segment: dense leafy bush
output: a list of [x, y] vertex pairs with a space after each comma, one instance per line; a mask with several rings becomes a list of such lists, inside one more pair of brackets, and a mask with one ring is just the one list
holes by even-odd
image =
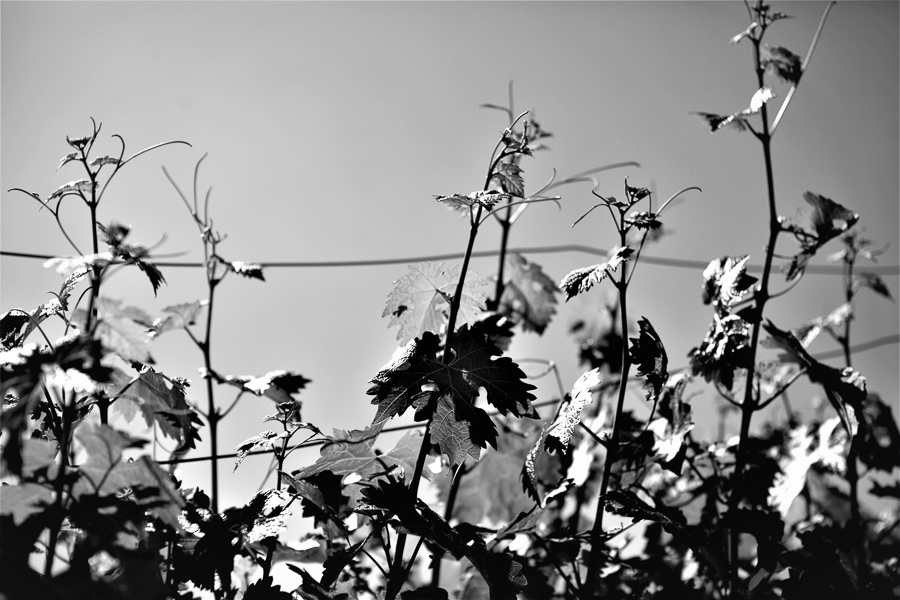
[[[402, 347], [369, 384], [374, 416], [367, 429], [326, 433], [302, 418], [300, 395], [309, 379], [284, 369], [255, 377], [219, 373], [211, 361], [212, 318], [218, 286], [228, 276], [264, 280], [263, 266], [224, 259], [207, 198], [187, 195], [169, 178], [201, 234], [207, 290], [205, 299], [164, 308], [155, 316], [103, 295], [104, 280], [119, 268], [137, 267], [155, 292], [166, 281], [151, 249], [128, 242], [129, 227], [98, 220], [97, 209], [112, 178], [142, 151], [126, 159], [123, 139], [119, 156], [91, 156], [101, 130], [67, 141], [71, 151], [60, 163], [85, 174], [45, 197], [19, 189], [53, 216], [78, 256], [50, 261], [64, 278], [58, 293], [36, 308], [2, 315], [3, 469], [0, 593], [9, 598], [215, 598], [276, 599], [405, 598], [885, 598], [900, 595], [898, 538], [900, 488], [895, 479], [862, 490], [860, 477], [873, 471], [895, 476], [900, 463], [900, 438], [894, 413], [852, 366], [851, 329], [855, 296], [865, 290], [892, 298], [882, 279], [858, 264], [878, 254], [856, 225], [861, 215], [818, 192], [807, 192], [808, 224], [789, 221], [777, 211], [771, 152], [772, 138], [814, 51], [816, 39], [805, 57], [761, 42], [768, 28], [787, 16], [760, 2], [749, 8], [752, 23], [731, 41], [751, 47], [758, 87], [747, 108], [726, 114], [698, 113], [714, 131], [736, 129], [761, 142], [769, 219], [761, 276], [748, 274], [748, 256], [717, 256], [702, 273], [702, 301], [710, 306], [711, 325], [690, 353], [690, 368], [671, 373], [665, 345], [648, 317], [629, 315], [629, 286], [642, 252], [660, 234], [671, 199], [698, 189], [681, 190], [664, 201], [626, 178], [619, 197], [592, 190], [597, 202], [578, 221], [606, 211], [619, 242], [605, 262], [573, 270], [557, 285], [536, 263], [507, 249], [508, 231], [531, 204], [558, 201], [552, 189], [590, 180], [603, 166], [526, 192], [522, 164], [549, 134], [525, 113], [498, 106], [508, 117], [479, 191], [434, 197], [470, 224], [462, 264], [418, 263], [396, 282], [384, 310]], [[560, 292], [566, 301], [599, 285], [614, 290], [606, 324], [581, 323], [576, 329], [586, 373], [555, 399], [539, 398], [520, 365], [504, 353], [518, 331], [543, 332], [553, 320]], [[254, 433], [235, 449], [235, 470], [250, 453], [272, 453], [277, 474], [276, 486], [253, 494], [243, 506], [220, 509], [217, 428], [244, 394], [272, 399], [271, 429]], [[777, 239], [794, 238], [797, 252], [784, 259], [785, 293], [802, 278], [811, 258], [828, 246], [843, 269], [844, 305], [806, 324], [773, 323], [765, 314], [775, 276]], [[707, 381], [742, 417], [739, 437], [704, 441], [694, 436], [688, 381]], [[201, 356], [205, 409], [191, 402], [190, 382], [154, 369], [151, 340], [172, 332], [184, 332]], [[497, 272], [491, 279], [477, 276], [469, 268], [476, 236], [492, 220], [502, 231]], [[187, 488], [175, 475], [202, 434], [211, 440], [210, 488]], [[801, 379], [821, 388], [832, 411], [802, 423], [787, 402], [789, 389]], [[60, 218], [60, 205], [81, 200], [92, 215], [91, 253], [75, 247]], [[153, 461], [126, 425], [138, 419], [178, 445], [170, 461]], [[392, 418], [410, 412], [419, 423], [390, 448], [375, 447]], [[818, 360], [806, 348], [822, 332], [834, 338], [844, 357], [839, 367]], [[786, 418], [751, 434], [753, 415], [775, 402], [785, 402]], [[311, 524], [298, 544], [285, 540], [285, 519], [298, 510]], [[893, 503], [889, 519], [873, 518], [860, 500], [868, 494]], [[791, 86], [776, 117], [769, 118], [773, 75]], [[271, 574], [280, 561], [299, 574], [303, 584], [288, 591]], [[319, 460], [299, 467], [286, 461], [297, 448], [319, 445]], [[625, 410], [625, 396], [639, 386], [651, 418]], [[50, 318], [64, 322], [65, 336], [51, 341], [43, 327]], [[759, 345], [778, 350], [778, 360], [760, 360]], [[236, 395], [226, 407], [216, 396], [225, 388]]]

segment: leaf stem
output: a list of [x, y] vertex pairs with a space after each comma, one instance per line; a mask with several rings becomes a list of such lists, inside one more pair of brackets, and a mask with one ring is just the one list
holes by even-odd
[[[628, 330], [627, 296], [628, 278], [627, 263], [623, 263], [619, 280], [616, 286], [618, 290], [621, 334], [623, 342], [622, 349], [622, 363], [616, 408], [612, 432], [608, 444], [595, 518], [590, 534], [590, 551], [585, 589], [592, 597], [600, 593], [601, 549], [605, 546], [603, 532], [603, 519], [605, 511], [605, 497], [608, 492], [611, 475], [618, 451], [623, 408], [628, 381], [628, 375], [631, 365], [627, 342]], [[622, 248], [626, 243], [626, 230], [618, 225]]]

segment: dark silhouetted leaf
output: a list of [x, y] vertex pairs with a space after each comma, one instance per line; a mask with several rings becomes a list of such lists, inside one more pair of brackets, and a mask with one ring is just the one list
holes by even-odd
[[531, 263], [519, 254], [509, 253], [506, 260], [506, 266], [508, 273], [498, 311], [523, 327], [523, 331], [533, 331], [542, 334], [556, 312], [556, 295], [559, 290], [554, 281], [549, 278], [536, 263]]
[[566, 295], [566, 301], [579, 294], [584, 293], [608, 277], [612, 278], [612, 273], [626, 260], [633, 254], [634, 250], [626, 246], [617, 249], [612, 253], [609, 261], [586, 268], [577, 269], [571, 272], [560, 282], [559, 286]]
[[[417, 420], [427, 420], [434, 414], [436, 422], [432, 432], [443, 452], [456, 456], [475, 455], [471, 443], [485, 448], [487, 442], [496, 447], [496, 430], [485, 411], [475, 406], [480, 387], [485, 389], [487, 401], [505, 415], [510, 412], [517, 416], [537, 417], [531, 402], [535, 397], [529, 392], [535, 387], [524, 381], [526, 375], [510, 358], [500, 356], [500, 350], [490, 343], [485, 325], [478, 323], [471, 327], [464, 324], [453, 338], [452, 357], [445, 365], [439, 354], [439, 338], [430, 332], [408, 344], [399, 358], [376, 375], [367, 393], [376, 397], [371, 401], [379, 406], [374, 422], [381, 423], [402, 412], [415, 403]], [[461, 438], [463, 421], [468, 425], [468, 441]]]
[[878, 394], [870, 393], [866, 396], [863, 406], [863, 414], [865, 425], [865, 429], [859, 449], [859, 459], [870, 468], [877, 469], [890, 473], [900, 465], [900, 434], [895, 417], [890, 406], [882, 401]]
[[786, 48], [779, 46], [767, 46], [764, 50], [764, 55], [760, 65], [766, 68], [771, 68], [777, 76], [786, 82], [796, 85], [799, 81], [803, 73], [802, 66], [802, 58]]
[[602, 499], [610, 512], [638, 520], [646, 520], [660, 523], [669, 533], [676, 533], [684, 529], [686, 524], [684, 518], [679, 512], [670, 510], [663, 511], [654, 507], [640, 499], [636, 494], [630, 491], [621, 489], [609, 492]]
[[853, 212], [836, 202], [819, 194], [807, 191], [803, 195], [804, 199], [813, 207], [808, 216], [815, 231], [820, 246], [829, 240], [839, 235], [854, 225], [859, 220], [859, 215]]
[[648, 320], [643, 317], [638, 321], [640, 332], [638, 338], [630, 338], [632, 343], [629, 352], [631, 358], [637, 366], [637, 374], [646, 379], [643, 389], [647, 390], [647, 400], [655, 400], [659, 396], [668, 377], [668, 361], [665, 349], [657, 333]]
[[264, 577], [249, 585], [243, 596], [243, 600], [293, 600], [293, 596], [289, 593], [281, 590], [281, 588], [275, 585], [272, 576]]
[[[449, 317], [450, 302], [456, 292], [460, 271], [459, 264], [447, 269], [442, 263], [422, 262], [409, 266], [409, 272], [402, 278], [395, 281], [393, 290], [389, 295], [382, 317], [391, 316], [389, 327], [399, 326], [397, 340], [403, 345], [426, 332], [441, 334]], [[487, 283], [470, 270], [467, 275], [457, 318], [457, 325], [474, 323], [485, 308], [485, 294], [483, 290]]]

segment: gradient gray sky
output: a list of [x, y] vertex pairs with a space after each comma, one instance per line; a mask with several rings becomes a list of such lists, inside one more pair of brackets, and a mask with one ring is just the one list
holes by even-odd
[[[600, 193], [621, 195], [623, 177], [657, 189], [660, 200], [689, 185], [702, 187], [668, 210], [664, 221], [672, 234], [648, 250], [649, 255], [708, 261], [722, 255], [748, 254], [759, 265], [766, 233], [765, 182], [759, 145], [752, 137], [725, 130], [713, 136], [691, 111], [730, 112], [744, 108], [755, 90], [749, 46], [727, 44], [748, 22], [742, 2], [414, 3], [2, 2], [2, 185], [47, 193], [82, 174], [72, 167], [53, 171], [68, 150], [64, 137], [89, 134], [91, 116], [103, 123], [99, 153], [117, 152], [111, 133], [124, 135], [129, 152], [169, 139], [188, 140], [194, 147], [172, 146], [147, 155], [120, 173], [101, 206], [101, 218], [130, 224], [134, 241], [149, 245], [168, 235], [161, 252], [187, 251], [183, 261], [202, 257], [196, 229], [159, 167], [165, 165], [183, 188], [189, 188], [194, 164], [207, 151], [199, 185], [214, 188], [211, 209], [217, 229], [230, 235], [220, 252], [232, 261], [312, 261], [390, 258], [462, 251], [466, 241], [466, 224], [432, 202], [432, 196], [480, 189], [491, 150], [506, 123], [502, 113], [478, 108], [482, 102], [506, 103], [508, 80], [515, 80], [516, 109], [533, 109], [542, 126], [554, 133], [550, 150], [523, 162], [527, 190], [535, 190], [556, 169], [563, 175], [622, 160], [643, 165], [602, 175]], [[867, 237], [890, 248], [879, 264], [898, 264], [898, 3], [842, 2], [833, 9], [813, 61], [774, 139], [775, 174], [780, 213], [796, 218], [806, 189], [828, 196], [859, 212]], [[306, 419], [323, 427], [362, 428], [375, 416], [365, 393], [369, 380], [395, 351], [395, 333], [380, 316], [393, 281], [407, 272], [404, 265], [331, 269], [269, 269], [266, 283], [228, 278], [215, 311], [213, 362], [222, 373], [257, 374], [280, 368], [296, 370], [314, 381], [303, 394]], [[701, 272], [643, 265], [634, 276], [630, 314], [646, 316], [660, 333], [675, 368], [705, 335], [712, 311], [700, 303]], [[610, 248], [614, 232], [600, 212], [573, 228], [569, 225], [593, 203], [587, 186], [565, 188], [561, 211], [550, 204], [531, 206], [512, 232], [512, 246], [579, 244]], [[71, 254], [51, 217], [22, 195], [2, 192], [2, 249], [8, 251]], [[597, 303], [602, 290], [564, 304], [545, 336], [520, 335], [511, 349], [511, 357], [553, 359], [569, 387], [581, 373], [567, 325]], [[123, 272], [104, 291], [152, 312], [205, 296], [201, 271], [171, 268], [157, 300], [139, 274]], [[809, 274], [791, 294], [770, 304], [766, 314], [784, 329], [826, 313], [842, 303], [840, 278]], [[34, 261], [2, 257], [2, 310], [36, 307], [60, 286], [58, 276]], [[805, 54], [826, 4], [822, 1], [775, 4], [796, 18], [775, 24], [766, 40]], [[853, 340], [861, 342], [898, 332], [898, 305], [864, 291], [859, 297]], [[898, 351], [895, 345], [859, 354], [855, 365], [896, 410]], [[155, 353], [163, 372], [196, 380], [201, 357], [186, 338], [169, 333]], [[265, 428], [262, 417], [273, 409], [267, 400], [247, 398], [224, 425], [223, 451]], [[234, 476], [224, 464], [222, 505], [245, 502], [267, 461], [249, 458]], [[557, 280], [575, 268], [599, 262], [594, 256], [564, 253], [527, 256]], [[709, 389], [693, 399], [701, 436], [711, 435], [714, 394]], [[62, 211], [74, 239], [85, 243], [88, 212], [73, 204]], [[479, 251], [497, 247], [497, 230], [487, 226], [476, 244]], [[540, 400], [557, 394], [549, 378], [539, 381]], [[494, 272], [494, 259], [473, 263], [483, 275]], [[794, 395], [794, 406], [809, 412], [810, 398]], [[884, 278], [896, 296], [900, 291], [897, 275]], [[823, 338], [813, 351], [836, 348]], [[778, 107], [788, 88], [776, 85]], [[200, 403], [202, 387], [194, 385], [191, 397]], [[633, 398], [638, 416], [648, 411]], [[315, 455], [298, 455], [296, 467]]]

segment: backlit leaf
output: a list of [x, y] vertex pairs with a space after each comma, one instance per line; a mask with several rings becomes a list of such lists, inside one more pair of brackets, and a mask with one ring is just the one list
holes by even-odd
[[758, 279], [746, 273], [746, 265], [750, 255], [740, 257], [727, 256], [712, 260], [703, 272], [702, 301], [706, 304], [713, 303], [714, 307], [722, 314], [730, 312], [733, 304], [741, 299]]
[[442, 204], [455, 211], [468, 215], [479, 205], [490, 212], [500, 201], [508, 199], [511, 197], [509, 193], [502, 193], [495, 190], [487, 190], [473, 192], [467, 195], [457, 194], [448, 196], [438, 195], [434, 196], [435, 201]]
[[626, 246], [619, 248], [612, 252], [610, 259], [606, 262], [589, 267], [577, 269], [571, 272], [560, 282], [559, 286], [566, 295], [566, 301], [579, 294], [584, 293], [608, 277], [612, 278], [612, 273], [626, 260], [633, 254], [634, 250]]
[[[302, 480], [329, 471], [340, 477], [356, 473], [365, 480], [374, 475], [392, 467], [411, 474], [414, 470], [423, 436], [420, 431], [409, 431], [397, 442], [396, 446], [387, 452], [376, 452], [373, 446], [384, 424], [374, 424], [363, 430], [346, 431], [335, 429], [332, 436], [327, 436], [320, 450], [320, 458], [313, 464], [293, 472], [295, 479]], [[425, 477], [429, 476], [426, 470]]]
[[270, 450], [274, 449], [275, 443], [287, 436], [286, 430], [278, 434], [270, 430], [268, 430], [245, 440], [235, 447], [237, 454], [233, 471], [235, 471], [250, 451], [259, 449]]
[[99, 156], [91, 160], [88, 164], [91, 167], [98, 167], [109, 164], [114, 165], [120, 164], [120, 160], [116, 157], [108, 156]]
[[228, 263], [232, 271], [233, 272], [246, 278], [257, 279], [264, 281], [263, 266], [258, 264], [241, 261], [233, 261]]
[[148, 426], [155, 423], [164, 435], [178, 442], [177, 452], [183, 452], [196, 447], [196, 443], [200, 438], [197, 428], [201, 421], [187, 403], [185, 395], [185, 381], [171, 378], [137, 361], [131, 365], [137, 370], [138, 374], [130, 378], [120, 370], [114, 371], [114, 385], [109, 386], [109, 395], [115, 399], [114, 406], [121, 402], [131, 401], [139, 406], [143, 417]]
[[719, 130], [726, 126], [731, 126], [739, 131], [743, 131], [747, 129], [746, 117], [755, 114], [759, 113], [763, 105], [775, 97], [775, 95], [772, 89], [764, 86], [757, 90], [751, 98], [749, 106], [741, 111], [728, 115], [721, 115], [713, 113], [701, 112], [693, 113], [702, 117], [710, 125], [711, 133], [715, 133]]
[[853, 310], [852, 303], [848, 302], [843, 304], [824, 317], [820, 317], [808, 322], [793, 330], [794, 335], [799, 339], [804, 348], [808, 347], [817, 336], [824, 330], [828, 330], [836, 337], [843, 335], [843, 333], [837, 329], [853, 318]]
[[892, 300], [893, 298], [889, 289], [883, 280], [876, 274], [868, 272], [863, 272], [854, 274], [853, 279], [853, 287], [855, 291], [862, 287], [866, 287], [878, 294]]
[[[808, 472], [812, 466], [820, 462], [829, 461], [831, 456], [836, 455], [840, 457], [839, 473], [845, 469], [843, 457], [846, 440], [835, 439], [834, 432], [841, 422], [839, 418], [833, 418], [822, 423], [815, 432], [810, 431], [810, 426], [799, 425], [788, 432], [786, 453], [779, 461], [780, 470], [776, 472], [773, 484], [769, 491], [768, 504], [785, 518], [794, 501], [801, 493], [806, 485]], [[832, 462], [832, 468], [836, 465]]]
[[208, 300], [199, 300], [193, 302], [180, 304], [167, 307], [162, 310], [164, 316], [155, 319], [152, 324], [150, 334], [153, 337], [172, 330], [185, 329], [189, 326], [194, 325], [196, 320], [203, 308], [208, 305]]
[[712, 324], [701, 345], [692, 349], [688, 354], [693, 374], [703, 376], [706, 381], [715, 381], [731, 391], [733, 384], [735, 370], [749, 368], [750, 324], [737, 315], [728, 315], [723, 317], [714, 312]]
[[[88, 179], [79, 179], [67, 183], [61, 186], [51, 193], [47, 201], [57, 198], [60, 198], [67, 194], [88, 195], [90, 194], [92, 187], [91, 181]], [[61, 161], [61, 166], [64, 162]]]
[[144, 491], [139, 497], [141, 504], [166, 523], [177, 530], [181, 528], [178, 517], [185, 500], [174, 488], [168, 476], [157, 463], [146, 456], [125, 460], [122, 455], [125, 449], [142, 446], [145, 442], [135, 439], [106, 425], [97, 425], [85, 421], [75, 432], [75, 438], [87, 452], [87, 461], [78, 468], [80, 476], [73, 487], [72, 494], [76, 498], [86, 494], [95, 494], [102, 497], [117, 493], [124, 489], [139, 489]]
[[554, 281], [546, 275], [538, 264], [529, 262], [519, 254], [509, 253], [506, 260], [506, 267], [508, 271], [508, 279], [505, 284], [498, 311], [520, 325], [524, 331], [533, 331], [542, 334], [556, 312], [556, 295], [559, 290]]
[[258, 396], [268, 397], [277, 404], [299, 402], [291, 396], [300, 392], [311, 381], [302, 376], [291, 371], [283, 370], [273, 370], [261, 376], [226, 376], [225, 382]]
[[572, 435], [575, 429], [581, 421], [582, 412], [585, 407], [592, 402], [594, 389], [601, 384], [599, 369], [594, 368], [582, 374], [573, 386], [571, 396], [562, 401], [556, 416], [547, 433], [546, 443], [548, 450], [566, 452]]
[[242, 509], [242, 534], [248, 543], [257, 543], [267, 539], [277, 538], [279, 534], [285, 530], [285, 520], [289, 515], [287, 508], [291, 501], [290, 494], [283, 490], [268, 489], [258, 492]]
[[[443, 263], [423, 262], [409, 265], [409, 273], [394, 282], [394, 287], [388, 297], [382, 317], [392, 316], [388, 327], [400, 326], [396, 339], [403, 345], [429, 331], [440, 335], [449, 318], [450, 302], [456, 292], [460, 271], [459, 264], [447, 269]], [[468, 271], [460, 303], [457, 326], [474, 323], [485, 308], [484, 286], [488, 283], [472, 272]]]
[[[108, 348], [127, 361], [138, 361], [142, 363], [153, 363], [148, 344], [149, 340], [148, 329], [152, 324], [153, 320], [146, 312], [137, 307], [125, 305], [122, 300], [114, 299], [101, 296], [95, 299], [94, 306], [97, 310], [99, 320], [96, 326], [97, 333], [104, 346]], [[86, 311], [78, 308], [73, 315], [72, 320], [81, 327], [86, 323]]]
[[54, 498], [53, 492], [50, 487], [36, 483], [24, 482], [14, 485], [4, 482], [0, 488], [0, 515], [11, 516], [14, 524], [20, 526], [31, 515], [45, 511], [51, 504]]

